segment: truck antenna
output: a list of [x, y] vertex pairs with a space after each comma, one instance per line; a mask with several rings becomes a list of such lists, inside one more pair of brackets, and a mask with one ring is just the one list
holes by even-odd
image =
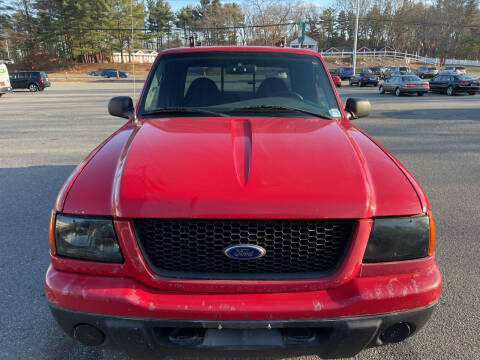
[[133, 9], [133, 0], [130, 1], [131, 23], [131, 39], [130, 54], [129, 58], [132, 65], [133, 87], [133, 102], [134, 106], [133, 117], [134, 122], [138, 122], [136, 111], [136, 85], [135, 66], [135, 62], [133, 57], [134, 45], [134, 30]]

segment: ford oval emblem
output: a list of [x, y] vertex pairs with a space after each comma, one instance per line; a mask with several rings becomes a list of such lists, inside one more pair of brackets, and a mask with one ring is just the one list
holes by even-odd
[[260, 258], [264, 256], [266, 252], [264, 248], [256, 245], [244, 244], [234, 245], [229, 247], [224, 250], [224, 254], [229, 257], [233, 259], [242, 260], [251, 260]]

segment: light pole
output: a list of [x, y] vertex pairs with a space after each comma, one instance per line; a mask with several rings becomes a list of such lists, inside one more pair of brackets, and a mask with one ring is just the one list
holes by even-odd
[[359, 20], [359, 7], [360, 9], [359, 2], [361, 0], [357, 0], [356, 10], [355, 29], [354, 37], [353, 54], [353, 73], [355, 76], [356, 72], [356, 66], [357, 48], [358, 28]]

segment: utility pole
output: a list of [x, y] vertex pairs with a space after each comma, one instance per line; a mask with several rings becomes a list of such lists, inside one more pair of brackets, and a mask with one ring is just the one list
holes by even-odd
[[6, 44], [7, 58], [10, 58], [8, 43], [8, 39], [9, 38], [5, 39]]
[[353, 73], [355, 76], [356, 72], [356, 66], [357, 48], [358, 28], [359, 24], [359, 7], [360, 9], [359, 2], [361, 0], [357, 0], [356, 10], [355, 29], [354, 37], [353, 54]]

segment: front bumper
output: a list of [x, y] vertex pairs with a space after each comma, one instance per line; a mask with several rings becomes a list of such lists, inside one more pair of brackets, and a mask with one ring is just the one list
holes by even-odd
[[[174, 291], [151, 288], [136, 280], [125, 277], [91, 275], [59, 271], [50, 266], [45, 279], [46, 295], [55, 318], [67, 333], [84, 342], [89, 343], [75, 335], [78, 324], [89, 324], [100, 330], [104, 337], [102, 341], [90, 345], [100, 345], [122, 350], [133, 356], [154, 353], [158, 355], [181, 354], [185, 356], [204, 353], [208, 356], [213, 352], [232, 353], [258, 356], [259, 352], [269, 356], [281, 355], [318, 354], [324, 357], [343, 357], [352, 356], [366, 346], [382, 344], [381, 334], [389, 327], [398, 323], [408, 323], [413, 332], [419, 329], [427, 320], [441, 292], [441, 276], [433, 258], [422, 259], [388, 264], [388, 272], [385, 264], [364, 264], [360, 274], [342, 285], [324, 290], [266, 293], [187, 292], [180, 286]], [[170, 332], [180, 328], [202, 328], [201, 341], [191, 344], [179, 344], [171, 341]], [[293, 339], [286, 335], [286, 329], [293, 328], [308, 329], [312, 336], [307, 339]]]
[[12, 91], [12, 87], [0, 87], [0, 94], [2, 94]]
[[426, 307], [402, 312], [364, 316], [326, 319], [242, 321], [205, 320], [179, 320], [124, 317], [80, 312], [50, 305], [51, 312], [64, 331], [72, 337], [88, 345], [99, 345], [124, 352], [133, 357], [146, 357], [153, 356], [157, 359], [170, 356], [190, 356], [211, 358], [213, 356], [280, 356], [319, 355], [323, 358], [338, 358], [354, 356], [364, 348], [402, 340], [416, 332], [425, 324], [432, 314], [435, 304]]

